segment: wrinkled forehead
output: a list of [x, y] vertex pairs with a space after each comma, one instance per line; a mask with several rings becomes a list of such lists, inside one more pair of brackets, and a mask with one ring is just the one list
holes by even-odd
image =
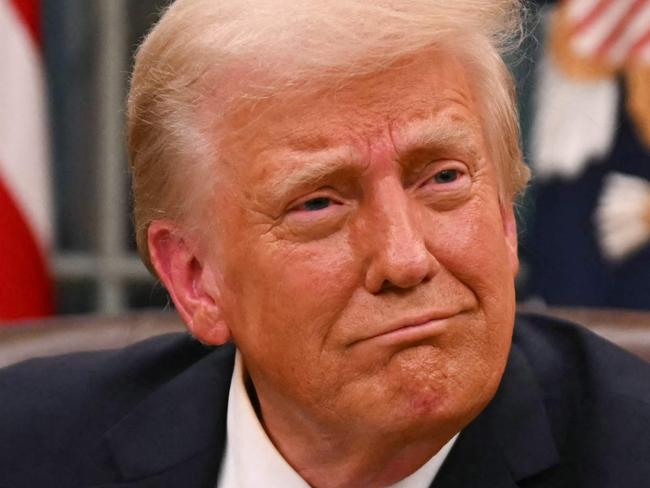
[[225, 154], [235, 149], [246, 148], [247, 153], [260, 153], [288, 148], [295, 150], [309, 151], [360, 144], [389, 135], [397, 146], [412, 140], [423, 139], [435, 132], [441, 139], [453, 133], [480, 138], [481, 122], [469, 74], [458, 57], [442, 52], [425, 52], [401, 61], [380, 72], [348, 80], [333, 87], [315, 86], [310, 90], [283, 93], [243, 105], [224, 118], [220, 133], [220, 146]]

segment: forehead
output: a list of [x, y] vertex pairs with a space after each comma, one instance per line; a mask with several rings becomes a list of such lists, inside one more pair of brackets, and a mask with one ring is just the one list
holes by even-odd
[[398, 151], [400, 145], [416, 142], [429, 132], [456, 133], [479, 136], [481, 129], [477, 106], [467, 71], [460, 60], [449, 53], [439, 52], [427, 52], [406, 59], [378, 73], [356, 78], [337, 85], [335, 89], [329, 88], [265, 100], [235, 112], [227, 119], [220, 138], [222, 149], [235, 148], [238, 152], [245, 151], [247, 155], [268, 153], [278, 150], [315, 151], [338, 146], [362, 146], [373, 140], [388, 136]]

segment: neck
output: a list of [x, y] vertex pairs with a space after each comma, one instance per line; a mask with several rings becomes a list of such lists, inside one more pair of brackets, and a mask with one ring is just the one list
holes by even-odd
[[292, 415], [284, 408], [281, 415], [274, 415], [274, 410], [261, 402], [256, 409], [267, 434], [275, 446], [289, 464], [312, 486], [318, 488], [361, 487], [386, 487], [411, 475], [432, 458], [460, 429], [447, 429], [443, 432], [428, 432], [410, 439], [402, 433], [359, 431], [352, 426], [341, 430], [327, 428], [310, 421], [302, 415]]
[[302, 451], [295, 450], [288, 454], [290, 463], [295, 463], [295, 469], [310, 485], [318, 488], [343, 487], [385, 487], [393, 484], [411, 475], [432, 458], [441, 448], [440, 444], [424, 442], [387, 450], [385, 446], [367, 445], [357, 451], [343, 450], [334, 455], [331, 450], [312, 449], [311, 453], [305, 446]]

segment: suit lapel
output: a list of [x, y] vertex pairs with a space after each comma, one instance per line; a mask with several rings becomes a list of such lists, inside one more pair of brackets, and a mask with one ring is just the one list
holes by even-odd
[[219, 471], [219, 457], [221, 453], [219, 449], [214, 447], [206, 449], [186, 460], [178, 464], [171, 466], [159, 473], [153, 474], [143, 478], [134, 479], [130, 481], [105, 484], [91, 487], [94, 488], [151, 488], [170, 487], [213, 488], [217, 487], [217, 482]]
[[492, 436], [487, 424], [478, 418], [462, 432], [431, 486], [433, 488], [512, 488], [516, 486], [502, 452]]
[[494, 398], [484, 411], [464, 429], [431, 487], [436, 488], [508, 488], [516, 487], [518, 482], [540, 473], [558, 464], [559, 457], [551, 431], [540, 387], [527, 360], [519, 348], [513, 344], [506, 369], [499, 388]]
[[216, 350], [155, 391], [106, 433], [106, 440], [124, 480], [144, 480], [132, 486], [147, 486], [146, 479], [175, 477], [174, 472], [183, 472], [191, 479], [204, 477], [187, 486], [208, 486], [208, 481], [214, 486], [223, 452], [225, 440], [227, 401], [234, 360], [234, 347], [226, 346]]

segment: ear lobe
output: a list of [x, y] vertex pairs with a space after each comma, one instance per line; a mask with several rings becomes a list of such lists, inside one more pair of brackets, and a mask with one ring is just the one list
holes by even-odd
[[178, 312], [193, 336], [205, 344], [220, 345], [230, 340], [231, 334], [222, 314], [219, 291], [211, 269], [201, 263], [188, 239], [174, 222], [165, 220], [154, 220], [148, 227], [148, 244], [151, 261], [159, 277], [163, 282], [173, 301]]
[[519, 271], [518, 246], [518, 239], [516, 219], [514, 213], [513, 205], [501, 204], [501, 213], [505, 239], [508, 250], [508, 255], [513, 277], [516, 277]]

